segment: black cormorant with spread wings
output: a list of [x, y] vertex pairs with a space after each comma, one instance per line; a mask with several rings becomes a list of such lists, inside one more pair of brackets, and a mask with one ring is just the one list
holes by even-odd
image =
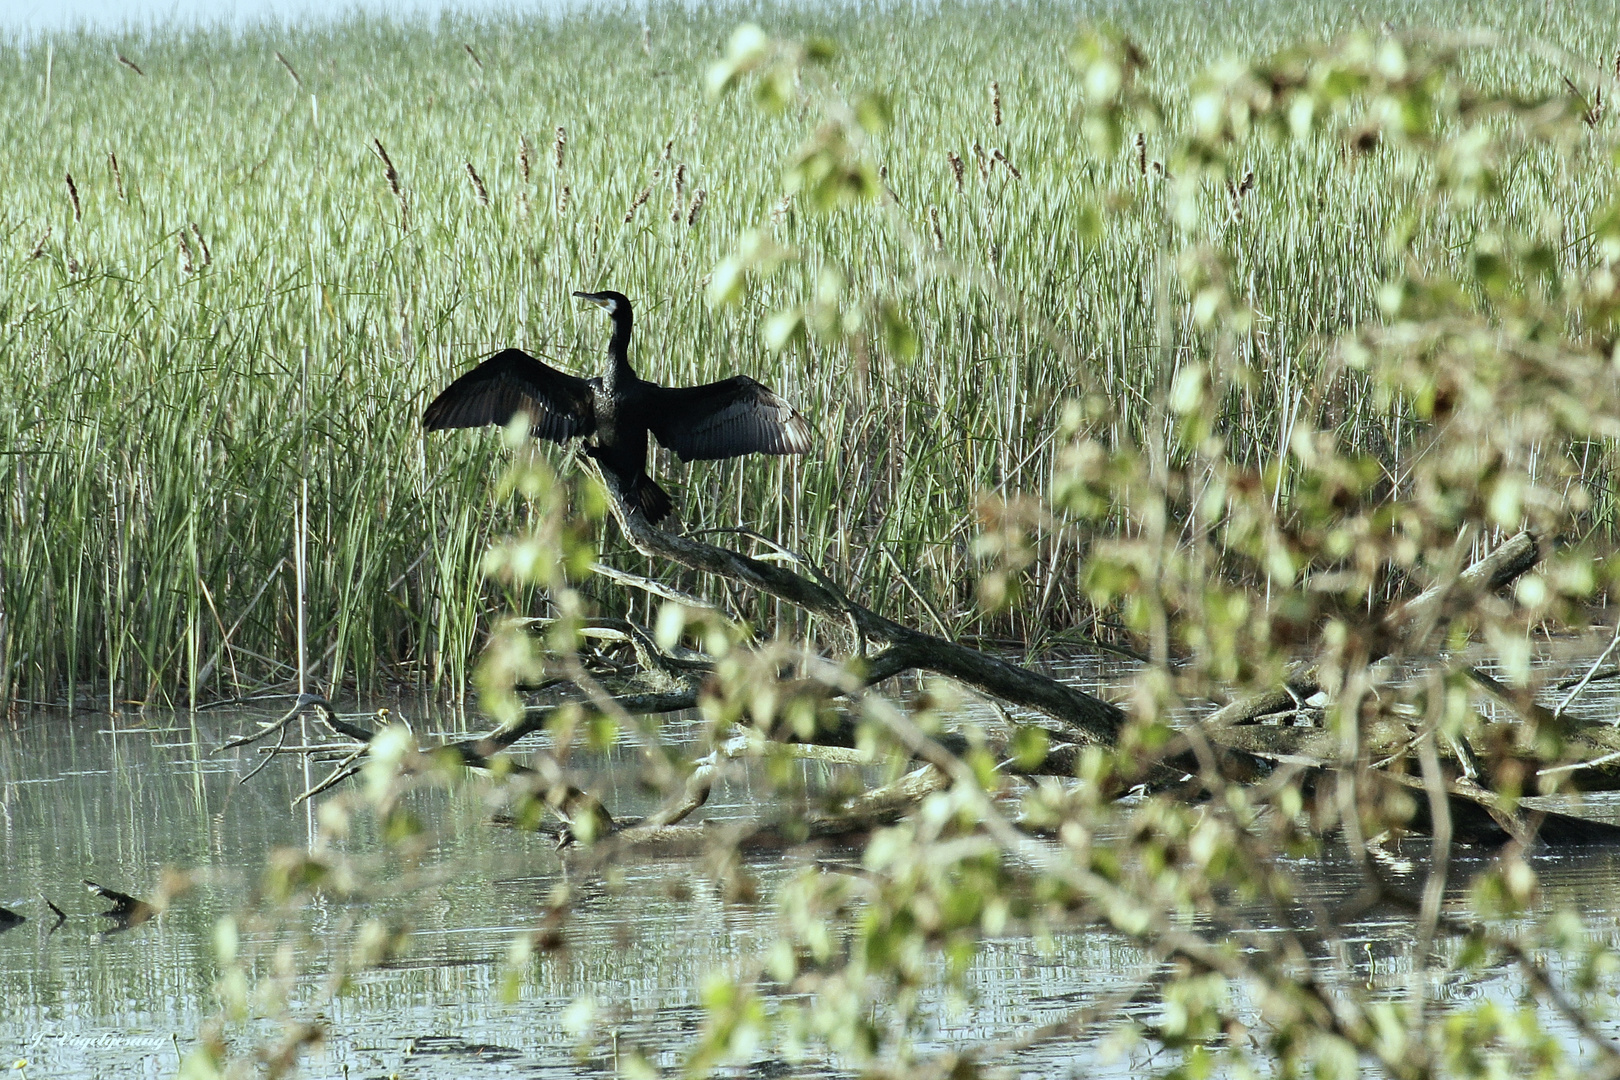
[[563, 443], [574, 436], [593, 440], [585, 449], [612, 476], [627, 502], [654, 525], [672, 510], [672, 497], [645, 473], [648, 432], [683, 461], [729, 458], [750, 453], [805, 455], [811, 448], [811, 428], [802, 415], [762, 383], [743, 375], [696, 387], [664, 388], [637, 377], [628, 358], [633, 318], [630, 301], [617, 291], [573, 294], [605, 309], [614, 321], [607, 364], [601, 377], [584, 379], [561, 372], [518, 349], [504, 349], [454, 381], [425, 409], [423, 427], [430, 430], [509, 423], [517, 413], [526, 414], [534, 436]]

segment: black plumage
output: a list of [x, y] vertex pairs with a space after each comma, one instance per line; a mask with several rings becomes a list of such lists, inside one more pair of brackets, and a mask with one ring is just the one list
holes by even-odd
[[645, 471], [648, 433], [684, 461], [727, 458], [751, 453], [806, 454], [811, 448], [811, 428], [802, 415], [762, 383], [743, 375], [696, 387], [665, 388], [639, 378], [629, 365], [628, 352], [633, 323], [632, 305], [621, 293], [609, 292], [573, 294], [600, 306], [614, 319], [607, 364], [602, 376], [586, 379], [568, 375], [519, 350], [504, 349], [454, 381], [426, 409], [422, 423], [427, 430], [509, 423], [518, 412], [527, 415], [534, 437], [563, 442], [575, 437], [591, 439], [586, 449], [614, 479], [622, 495], [653, 524], [672, 510], [672, 499]]
[[533, 436], [560, 442], [594, 433], [594, 399], [597, 380], [586, 380], [560, 372], [519, 349], [505, 349], [456, 379], [432, 402], [424, 414], [423, 423], [428, 430], [507, 424], [519, 410], [530, 418]]

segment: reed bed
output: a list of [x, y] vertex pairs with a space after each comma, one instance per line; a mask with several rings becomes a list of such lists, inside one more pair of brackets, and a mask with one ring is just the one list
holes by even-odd
[[[878, 609], [927, 623], [938, 610], [954, 632], [1050, 638], [1094, 618], [1079, 588], [1079, 547], [1051, 543], [1015, 616], [986, 621], [973, 610], [971, 546], [980, 494], [1041, 493], [1048, 483], [1058, 405], [1087, 378], [1106, 387], [1127, 426], [1153, 392], [1160, 323], [1152, 269], [1163, 239], [1152, 133], [1099, 160], [1074, 117], [1080, 88], [1062, 53], [1078, 20], [1107, 13], [1142, 43], [1176, 125], [1192, 79], [1216, 57], [1413, 18], [1406, 5], [1305, 3], [984, 5], [625, 11], [402, 23], [359, 16], [326, 26], [107, 36], [82, 32], [0, 45], [0, 639], [0, 697], [39, 701], [189, 703], [292, 683], [296, 611], [292, 534], [302, 485], [309, 498], [308, 634], [321, 684], [365, 690], [390, 679], [461, 695], [492, 615], [512, 602], [479, 575], [489, 536], [521, 524], [523, 507], [490, 497], [503, 448], [494, 433], [423, 437], [416, 420], [433, 391], [486, 353], [515, 343], [575, 372], [596, 369], [607, 326], [568, 298], [574, 288], [618, 288], [639, 302], [637, 363], [645, 376], [676, 385], [750, 372], [798, 403], [817, 424], [820, 450], [805, 462], [661, 463], [690, 526], [748, 524], [817, 559]], [[1245, 344], [1259, 377], [1227, 415], [1235, 452], [1260, 464], [1275, 459], [1334, 334], [1376, 315], [1376, 286], [1393, 267], [1384, 228], [1403, 208], [1413, 179], [1325, 138], [1319, 145], [1255, 144], [1252, 186], [1210, 196], [1233, 204], [1221, 241], [1237, 251], [1259, 322]], [[781, 169], [818, 119], [813, 108], [772, 115], [740, 96], [708, 100], [703, 72], [744, 17], [786, 37], [826, 36], [839, 46], [830, 92], [889, 91], [896, 123], [877, 145], [893, 201], [815, 215], [782, 196]], [[771, 313], [811, 298], [827, 264], [848, 276], [851, 295], [894, 298], [919, 337], [914, 359], [889, 354], [880, 337], [805, 341], [776, 356], [760, 342]], [[1536, 35], [1610, 66], [1617, 40], [1602, 5], [1435, 3], [1422, 9], [1426, 23]], [[1595, 134], [1587, 168], [1568, 176], [1529, 151], [1507, 171], [1527, 223], [1551, 214], [1570, 224], [1569, 259], [1585, 258], [1580, 229], [1616, 179], [1608, 151]], [[720, 312], [704, 303], [709, 272], [757, 225], [804, 256]], [[1353, 441], [1391, 457], [1405, 424], [1344, 382], [1337, 421]], [[1476, 57], [1479, 79], [1545, 91], [1563, 73], [1522, 49]], [[1614, 531], [1607, 447], [1581, 463], [1595, 493], [1593, 531]], [[1125, 189], [1138, 195], [1089, 236], [1081, 209]], [[1461, 210], [1418, 223], [1429, 241], [1472, 228]], [[1072, 340], [1085, 372], [1052, 350], [1039, 321]], [[593, 585], [607, 607], [645, 602]]]

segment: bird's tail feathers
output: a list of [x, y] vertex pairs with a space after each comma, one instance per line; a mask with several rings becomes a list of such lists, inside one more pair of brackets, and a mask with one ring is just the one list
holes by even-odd
[[648, 476], [638, 477], [626, 494], [627, 501], [640, 512], [649, 524], [656, 525], [674, 509], [673, 499], [665, 490]]

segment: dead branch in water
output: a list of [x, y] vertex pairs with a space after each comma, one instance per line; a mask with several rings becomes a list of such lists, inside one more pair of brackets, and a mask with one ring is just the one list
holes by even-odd
[[[609, 506], [627, 538], [641, 553], [765, 593], [803, 610], [850, 625], [862, 655], [825, 668], [815, 689], [829, 699], [855, 695], [908, 671], [930, 671], [960, 681], [997, 703], [1027, 708], [1061, 723], [1068, 738], [1053, 744], [1040, 762], [1020, 761], [1000, 749], [997, 766], [1007, 775], [1073, 777], [1085, 744], [1114, 744], [1125, 718], [1117, 707], [1038, 672], [890, 620], [851, 599], [840, 586], [799, 556], [778, 546], [778, 554], [808, 570], [808, 575], [694, 538], [659, 530], [631, 511], [608, 484]], [[561, 710], [585, 705], [623, 717], [675, 712], [698, 707], [705, 694], [713, 662], [686, 649], [663, 650], [648, 631], [628, 619], [588, 619], [587, 636], [630, 644], [642, 669], [660, 672], [670, 689], [610, 694], [567, 678], [582, 692], [557, 703], [529, 706], [520, 719], [483, 736], [421, 749], [426, 754], [450, 751], [465, 765], [508, 773], [561, 820], [559, 840], [569, 843], [587, 814], [591, 836], [611, 838], [613, 846], [644, 845], [671, 850], [718, 834], [715, 827], [683, 824], [706, 802], [723, 769], [743, 748], [736, 740], [696, 761], [662, 807], [640, 820], [616, 821], [599, 799], [574, 780], [552, 754], [538, 752], [532, 768], [497, 762], [497, 756], [552, 723]], [[1383, 767], [1409, 754], [1419, 738], [1411, 726], [1387, 725], [1368, 729], [1362, 764], [1341, 761], [1333, 735], [1321, 728], [1257, 724], [1282, 710], [1300, 711], [1321, 690], [1315, 663], [1297, 664], [1283, 684], [1217, 709], [1185, 736], [1141, 763], [1136, 779], [1161, 787], [1195, 780], [1201, 768], [1197, 745], [1231, 781], [1255, 782], [1278, 766], [1289, 767], [1316, 784], [1351, 767], [1422, 796], [1425, 783]], [[1547, 550], [1543, 540], [1526, 531], [1372, 622], [1373, 657], [1417, 654], [1458, 615], [1537, 565]], [[1617, 842], [1620, 830], [1570, 815], [1521, 808], [1479, 785], [1467, 769], [1430, 796], [1446, 802], [1455, 839], [1471, 843], [1525, 842], [1538, 833], [1548, 843]], [[732, 840], [748, 847], [857, 833], [899, 818], [946, 781], [938, 768], [926, 767], [836, 808], [802, 817], [787, 827], [767, 821], [725, 826]], [[325, 699], [305, 697], [283, 718], [225, 746], [242, 745], [284, 731], [297, 713], [313, 707], [331, 732], [360, 744], [299, 801], [354, 775], [374, 731], [339, 715]], [[1589, 732], [1576, 749], [1587, 761], [1566, 766], [1584, 787], [1620, 786], [1620, 734]], [[714, 606], [649, 578], [598, 565], [597, 573], [689, 606]], [[817, 749], [854, 746], [853, 725], [805, 739]], [[1431, 818], [1420, 797], [1410, 827], [1427, 832]], [[957, 753], [959, 738], [947, 736], [941, 742]], [[867, 641], [887, 646], [864, 656]]]
[[[1375, 661], [1396, 652], [1414, 652], [1425, 647], [1458, 614], [1467, 610], [1481, 597], [1506, 587], [1538, 564], [1546, 554], [1546, 542], [1530, 531], [1520, 532], [1450, 580], [1437, 583], [1414, 598], [1391, 608], [1376, 624], [1380, 647], [1372, 650], [1369, 661]], [[1283, 684], [1242, 698], [1223, 707], [1205, 719], [1205, 725], [1216, 727], [1253, 722], [1260, 717], [1292, 708], [1319, 692], [1317, 663], [1305, 662], [1294, 666]]]

